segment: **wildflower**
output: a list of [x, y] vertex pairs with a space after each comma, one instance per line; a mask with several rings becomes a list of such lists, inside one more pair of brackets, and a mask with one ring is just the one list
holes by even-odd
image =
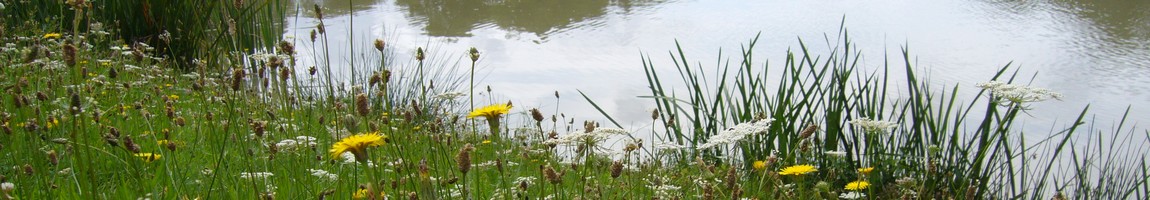
[[851, 192], [844, 193], [839, 196], [842, 199], [859, 199], [864, 198], [867, 196], [865, 194], [853, 191]]
[[135, 156], [140, 158], [146, 161], [147, 162], [151, 162], [159, 159], [163, 156], [162, 155], [153, 153], [136, 153]]
[[844, 151], [828, 151], [824, 152], [825, 155], [835, 157], [841, 158], [846, 156], [846, 152]]
[[334, 144], [333, 145], [329, 152], [333, 160], [334, 159], [339, 158], [342, 153], [349, 152], [353, 153], [357, 162], [367, 162], [367, 155], [366, 148], [378, 146], [385, 144], [386, 136], [376, 132], [366, 133], [349, 136]]
[[874, 170], [874, 167], [868, 167], [864, 168], [859, 168], [858, 171], [859, 173], [864, 174], [868, 174]]
[[756, 170], [763, 170], [765, 169], [767, 165], [765, 161], [759, 160], [760, 161], [755, 161], [752, 166]]
[[493, 118], [498, 118], [502, 115], [508, 113], [512, 106], [507, 104], [495, 104], [491, 105], [477, 109], [471, 112], [467, 117], [470, 118], [480, 117], [484, 117], [489, 120]]
[[311, 175], [321, 178], [325, 178], [329, 180], [334, 181], [338, 179], [338, 175], [334, 174], [331, 173], [324, 170], [318, 169], [308, 169], [309, 172], [311, 172]]
[[796, 165], [794, 166], [786, 167], [779, 172], [779, 175], [804, 175], [812, 172], [816, 172], [817, 170], [818, 169], [814, 166], [810, 165]]
[[488, 122], [490, 129], [492, 135], [499, 135], [499, 119], [501, 115], [508, 113], [512, 106], [511, 106], [510, 102], [507, 104], [496, 104], [477, 109], [471, 112], [468, 116], [468, 118], [485, 117]]
[[1061, 99], [1062, 95], [1056, 92], [1043, 88], [1032, 87], [1012, 84], [996, 81], [978, 83], [976, 86], [983, 89], [991, 91], [992, 98], [1001, 98], [1011, 102], [1012, 103], [1017, 104], [1042, 101], [1050, 99]]
[[62, 35], [59, 33], [48, 33], [43, 36], [44, 39], [56, 39], [61, 38]]
[[471, 167], [470, 151], [474, 149], [473, 144], [468, 143], [464, 147], [460, 149], [459, 153], [456, 156], [457, 165], [459, 169], [465, 176]]
[[663, 151], [673, 151], [682, 149], [687, 148], [686, 146], [674, 144], [675, 143], [660, 142], [655, 144], [655, 149]]
[[366, 188], [360, 188], [354, 193], [352, 198], [355, 199], [365, 199], [367, 196], [369, 192], [368, 191]]
[[867, 189], [870, 185], [869, 182], [862, 180], [858, 181], [856, 181], [848, 183], [845, 187], [846, 190], [850, 190], [855, 191]]
[[242, 172], [240, 175], [241, 178], [250, 179], [262, 178], [266, 178], [275, 175], [269, 172]]
[[863, 118], [859, 119], [851, 120], [850, 123], [855, 126], [864, 130], [869, 133], [874, 133], [886, 131], [896, 127], [897, 125], [896, 123], [888, 121], [873, 120], [868, 118]]
[[435, 98], [445, 100], [453, 100], [457, 98], [465, 95], [464, 93], [460, 92], [445, 92], [447, 93], [442, 93], [435, 96], [433, 97]]
[[486, 140], [482, 141], [482, 144], [490, 144], [493, 142], [490, 140]]
[[768, 130], [769, 126], [773, 119], [763, 119], [758, 121], [742, 123], [721, 132], [708, 138], [707, 143], [698, 146], [697, 149], [701, 150], [710, 148], [716, 146], [728, 144], [733, 144], [743, 139], [748, 135], [765, 132]]
[[[179, 100], [180, 96], [179, 96], [175, 94], [172, 94], [168, 96], [170, 98], [168, 99], [175, 100]], [[169, 87], [171, 87], [170, 85], [169, 83]]]
[[623, 167], [623, 166], [622, 162], [618, 161], [614, 161], [612, 165], [611, 164], [610, 173], [612, 178], [617, 178], [621, 175]]

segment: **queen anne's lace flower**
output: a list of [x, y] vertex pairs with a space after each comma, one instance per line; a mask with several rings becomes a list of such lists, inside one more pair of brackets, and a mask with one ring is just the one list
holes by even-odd
[[850, 121], [851, 124], [868, 132], [882, 132], [887, 131], [896, 127], [897, 125], [896, 123], [888, 121], [874, 120], [867, 118], [862, 118], [860, 119], [855, 119]]
[[766, 132], [768, 130], [769, 126], [773, 119], [765, 119], [752, 122], [741, 123], [733, 127], [720, 132], [719, 133], [708, 138], [707, 143], [698, 146], [697, 149], [701, 150], [711, 148], [716, 146], [736, 143], [744, 138], [748, 135]]
[[996, 81], [979, 83], [975, 86], [982, 88], [991, 92], [992, 98], [1001, 98], [1015, 104], [1044, 101], [1050, 99], [1061, 99], [1062, 95], [1056, 92], [1043, 88], [1031, 87], [1027, 86], [1010, 84]]

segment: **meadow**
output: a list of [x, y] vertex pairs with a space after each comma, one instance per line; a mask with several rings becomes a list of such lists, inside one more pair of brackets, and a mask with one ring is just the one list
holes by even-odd
[[[635, 94], [657, 105], [648, 127], [623, 127], [603, 111], [606, 121], [576, 121], [562, 113], [521, 106], [532, 103], [503, 99], [474, 79], [475, 67], [484, 57], [482, 49], [450, 50], [467, 53], [458, 56], [426, 49], [395, 49], [385, 40], [363, 41], [374, 50], [355, 58], [340, 58], [326, 53], [327, 36], [321, 7], [290, 8], [278, 1], [188, 1], [159, 5], [130, 1], [12, 1], [4, 1], [0, 78], [0, 176], [1, 199], [1143, 199], [1150, 198], [1150, 166], [1145, 165], [1149, 132], [1124, 119], [1107, 128], [1089, 120], [1089, 109], [1032, 107], [1033, 103], [1060, 99], [1058, 92], [1026, 85], [1029, 78], [1008, 63], [977, 86], [938, 86], [919, 76], [908, 49], [880, 66], [863, 66], [845, 28], [826, 41], [828, 53], [809, 49], [805, 42], [779, 62], [763, 62], [750, 53], [758, 39], [750, 39], [738, 54], [710, 66], [688, 58], [680, 48], [667, 52], [674, 66], [655, 66], [662, 55], [640, 54], [650, 87], [649, 94]], [[1081, 109], [1081, 114], [1055, 126], [1047, 137], [1035, 139], [1016, 128], [1029, 109]], [[322, 22], [309, 36], [281, 37], [283, 13], [293, 10], [315, 13]], [[333, 76], [333, 67], [357, 68], [348, 76]], [[674, 67], [679, 74], [659, 74], [656, 67]], [[396, 58], [396, 51], [416, 51], [413, 58]], [[958, 90], [979, 90], [976, 96], [959, 96]], [[202, 6], [211, 12], [194, 14], [187, 10]], [[302, 56], [313, 58], [311, 63], [297, 61]], [[312, 55], [298, 55], [306, 47]], [[584, 96], [595, 108], [595, 98]]]

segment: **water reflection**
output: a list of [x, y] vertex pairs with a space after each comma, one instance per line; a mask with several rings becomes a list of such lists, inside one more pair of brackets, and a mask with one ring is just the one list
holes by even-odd
[[617, 9], [625, 13], [662, 2], [655, 0], [583, 0], [577, 1], [555, 0], [490, 0], [484, 1], [462, 0], [398, 0], [394, 3], [407, 12], [406, 16], [412, 24], [424, 26], [425, 35], [434, 36], [461, 37], [471, 36], [471, 30], [487, 26], [494, 26], [507, 31], [517, 32], [532, 33], [544, 41], [550, 35], [568, 30], [582, 27], [589, 24], [601, 23], [601, 18], [613, 9]]

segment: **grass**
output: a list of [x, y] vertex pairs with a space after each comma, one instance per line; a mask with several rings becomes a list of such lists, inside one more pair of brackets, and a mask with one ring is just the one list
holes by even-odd
[[[882, 66], [863, 66], [844, 28], [823, 55], [803, 43], [778, 66], [760, 62], [752, 55], [756, 40], [749, 41], [732, 63], [722, 57], [711, 67], [688, 59], [681, 47], [670, 53], [683, 86], [657, 72], [654, 59], [643, 54], [651, 94], [643, 96], [655, 102], [651, 132], [636, 132], [612, 122], [585, 122], [580, 128], [561, 114], [514, 106], [502, 99], [478, 98], [474, 91], [473, 70], [455, 71], [463, 60], [427, 47], [419, 58], [395, 58], [395, 49], [385, 45], [345, 61], [359, 70], [346, 77], [331, 75], [341, 60], [325, 53], [327, 35], [317, 30], [316, 38], [254, 44], [276, 44], [266, 50], [242, 50], [240, 43], [231, 43], [232, 51], [209, 52], [184, 70], [161, 50], [119, 37], [120, 29], [97, 35], [95, 30], [30, 29], [3, 36], [0, 73], [0, 121], [0, 174], [5, 185], [3, 198], [28, 199], [303, 199], [396, 198], [439, 199], [739, 199], [830, 199], [856, 197], [875, 199], [1048, 199], [1056, 196], [1079, 199], [1145, 199], [1150, 192], [1142, 137], [1150, 133], [1131, 126], [1125, 119], [1106, 129], [1096, 128], [1085, 107], [1077, 118], [1036, 141], [1014, 127], [1033, 102], [1056, 96], [1020, 84], [1019, 72], [1008, 65], [987, 79], [1001, 82], [975, 87], [957, 85], [939, 90], [915, 74], [908, 50], [902, 51], [901, 62], [886, 60]], [[311, 49], [313, 63], [295, 62], [297, 46]], [[64, 27], [51, 21], [27, 23], [39, 27]], [[980, 90], [978, 95], [959, 97], [959, 89]], [[476, 50], [468, 54], [473, 69], [481, 54]], [[905, 74], [905, 83], [889, 83], [895, 74]], [[208, 45], [215, 39], [199, 38], [189, 44]], [[350, 152], [332, 154], [333, 145]], [[23, 19], [5, 15], [5, 21]]]

